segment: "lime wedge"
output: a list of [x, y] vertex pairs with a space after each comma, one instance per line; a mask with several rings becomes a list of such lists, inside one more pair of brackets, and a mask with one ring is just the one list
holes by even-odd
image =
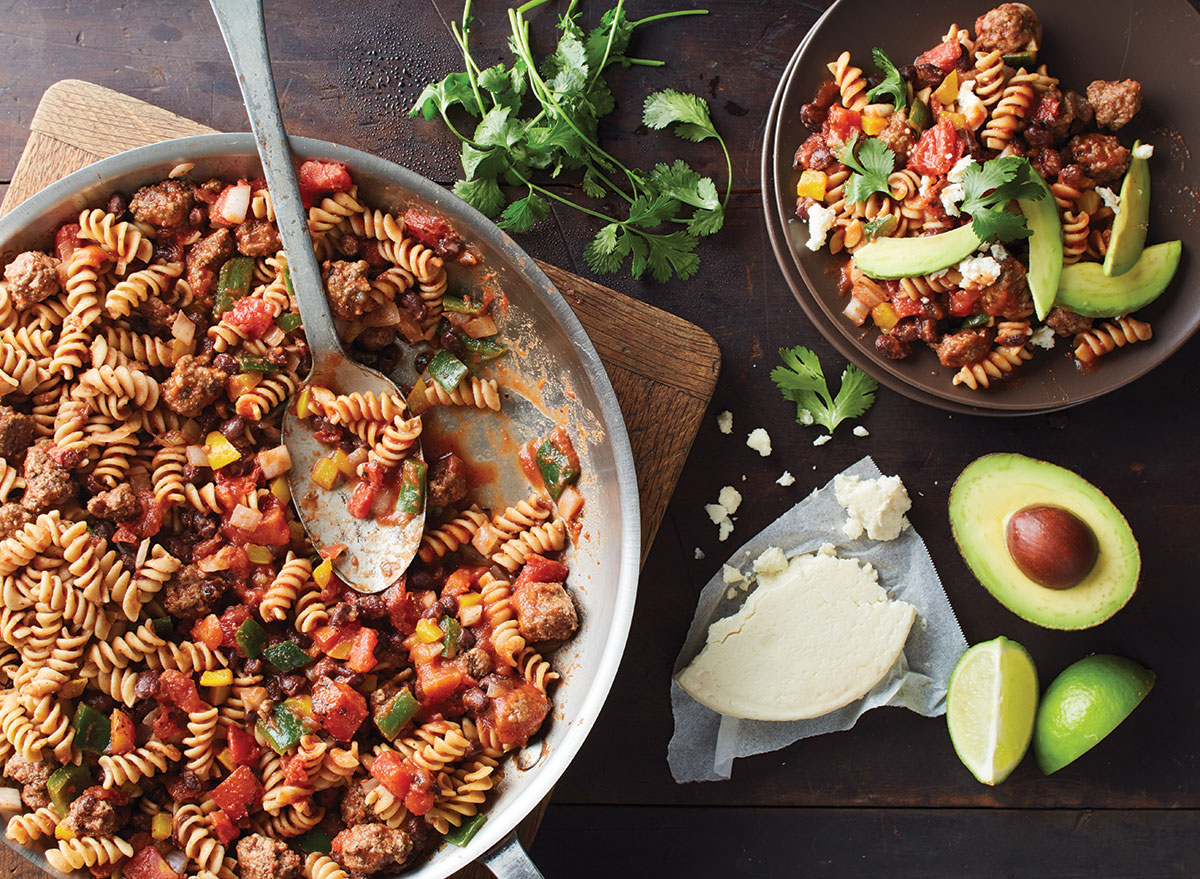
[[959, 758], [980, 782], [991, 785], [1004, 781], [1022, 760], [1030, 745], [1037, 708], [1039, 691], [1036, 669], [1031, 656], [1023, 646], [1004, 637], [972, 646], [960, 659], [950, 679], [947, 701], [947, 723], [952, 743]]

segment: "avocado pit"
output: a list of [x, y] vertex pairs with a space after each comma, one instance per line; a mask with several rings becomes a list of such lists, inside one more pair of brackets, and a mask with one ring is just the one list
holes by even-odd
[[1005, 541], [1010, 556], [1021, 572], [1039, 585], [1052, 589], [1068, 589], [1080, 583], [1092, 570], [1098, 557], [1099, 547], [1096, 535], [1086, 522], [1068, 510], [1050, 505], [1030, 505], [1019, 510], [1010, 517], [1005, 527]]

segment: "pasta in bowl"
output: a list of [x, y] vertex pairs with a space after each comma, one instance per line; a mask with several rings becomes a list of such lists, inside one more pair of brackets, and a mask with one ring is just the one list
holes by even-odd
[[[6, 357], [18, 362], [0, 405], [3, 452], [4, 668], [11, 682], [0, 699], [7, 783], [20, 785], [21, 813], [9, 818], [9, 841], [46, 846], [51, 867], [150, 876], [168, 871], [232, 876], [374, 874], [446, 875], [497, 842], [552, 783], [587, 731], [574, 719], [602, 701], [627, 631], [638, 552], [629, 449], [607, 381], [576, 322], [523, 254], [441, 190], [375, 158], [326, 144], [296, 141], [297, 152], [320, 157], [300, 165], [330, 302], [352, 354], [400, 376], [409, 404], [304, 385], [307, 352], [249, 138], [237, 152], [226, 135], [163, 144], [109, 160], [90, 190], [68, 177], [4, 220]], [[290, 506], [278, 418], [286, 405], [301, 406], [330, 451], [310, 481], [358, 480], [353, 515], [396, 516], [410, 503], [428, 504], [428, 530], [407, 579], [379, 597], [342, 589], [328, 562], [341, 548], [309, 546]], [[401, 431], [420, 431], [429, 468], [409, 466]]]

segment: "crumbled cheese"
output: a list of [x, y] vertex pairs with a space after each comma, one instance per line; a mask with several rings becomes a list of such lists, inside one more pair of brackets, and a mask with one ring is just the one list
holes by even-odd
[[786, 487], [795, 484], [795, 478], [790, 472], [785, 470], [781, 476], [775, 481], [778, 485]]
[[742, 498], [741, 494], [731, 486], [725, 486], [720, 491], [717, 504], [706, 504], [704, 508], [711, 521], [719, 527], [718, 538], [722, 542], [727, 539], [732, 532], [734, 519], [732, 517], [740, 505]]
[[966, 80], [960, 86], [957, 97], [958, 107], [970, 129], [976, 129], [986, 121], [988, 116], [988, 110], [982, 101], [974, 92], [974, 81]]
[[732, 432], [733, 416], [731, 411], [725, 410], [717, 415], [717, 424], [719, 432], [727, 435]]
[[694, 559], [698, 561], [705, 559], [705, 554], [700, 547], [696, 547], [694, 550]]
[[733, 531], [733, 522], [728, 519], [719, 523], [719, 529], [718, 538], [720, 542], [726, 541]]
[[918, 194], [922, 196], [926, 196], [933, 184], [933, 178], [923, 174], [920, 179], [918, 190]]
[[827, 434], [818, 437], [814, 440], [812, 444], [815, 448], [823, 445], [829, 442], [832, 438], [832, 434]]
[[738, 594], [737, 590], [731, 587], [727, 590], [726, 595], [727, 600], [733, 600]]
[[788, 566], [788, 561], [783, 551], [779, 547], [771, 546], [756, 558], [753, 564], [753, 568], [756, 574], [762, 575], [777, 574], [786, 570]]
[[736, 489], [731, 486], [726, 486], [721, 489], [718, 499], [718, 503], [732, 516], [738, 509], [742, 500], [742, 495]]
[[1148, 160], [1154, 155], [1154, 146], [1150, 144], [1139, 144], [1133, 148], [1131, 154], [1133, 158]]
[[[929, 274], [929, 278], [934, 279], [944, 278], [950, 271], [950, 267], [946, 267]], [[927, 297], [923, 297], [921, 301], [928, 301]]]
[[889, 599], [874, 570], [856, 560], [818, 553], [799, 556], [782, 565], [777, 573], [762, 573], [756, 588], [737, 612], [710, 625], [705, 647], [676, 679], [693, 698], [719, 713], [736, 717], [766, 720], [794, 720], [822, 716], [865, 696], [895, 665], [917, 617], [913, 605]]
[[960, 217], [960, 212], [958, 205], [965, 197], [963, 185], [956, 183], [952, 183], [943, 188], [939, 194], [939, 198], [946, 214], [952, 217]]
[[865, 530], [869, 539], [882, 541], [895, 539], [909, 523], [903, 514], [911, 507], [911, 502], [899, 476], [884, 476], [871, 480], [867, 480], [839, 475], [834, 480], [835, 495], [839, 503], [847, 512], [848, 517], [842, 531], [851, 539], [859, 539]]
[[1119, 195], [1110, 188], [1097, 186], [1094, 191], [1100, 196], [1105, 206], [1113, 210], [1114, 214], [1119, 213], [1121, 208], [1121, 200]]
[[737, 569], [725, 563], [722, 567], [722, 576], [723, 582], [727, 585], [744, 581], [742, 573]]
[[1042, 326], [1031, 334], [1028, 340], [1029, 344], [1048, 350], [1054, 348], [1056, 341], [1056, 337], [1051, 327], [1047, 326]]
[[1002, 262], [1008, 258], [1009, 254], [1002, 244], [996, 243], [991, 246], [990, 251], [992, 258], [999, 262]]
[[966, 258], [957, 267], [963, 278], [964, 286], [983, 287], [994, 283], [1000, 276], [1001, 268], [998, 262], [990, 256]]
[[801, 425], [805, 426], [809, 426], [814, 423], [814, 419], [811, 413], [808, 409], [802, 409], [798, 415], [798, 420]]
[[869, 430], [863, 426], [859, 425], [854, 428], [852, 432], [856, 436], [862, 438], [869, 436]]
[[[947, 174], [947, 180], [952, 183], [960, 183], [966, 171], [975, 161], [972, 157], [966, 156], [956, 162]], [[965, 82], [960, 89], [960, 96], [963, 89], [966, 85]]]
[[746, 443], [748, 447], [758, 452], [763, 457], [769, 456], [772, 452], [771, 440], [766, 430], [760, 427], [753, 430], [748, 436]]
[[825, 244], [827, 234], [834, 224], [836, 215], [833, 209], [814, 204], [808, 207], [809, 237], [805, 247], [812, 251], [819, 251]]

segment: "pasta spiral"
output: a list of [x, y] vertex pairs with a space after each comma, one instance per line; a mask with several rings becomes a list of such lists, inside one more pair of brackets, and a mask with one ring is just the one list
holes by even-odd
[[499, 550], [491, 556], [492, 561], [509, 571], [514, 572], [520, 568], [531, 554], [543, 554], [562, 550], [565, 545], [566, 525], [562, 520], [556, 520], [547, 524], [535, 526], [502, 544]]
[[142, 229], [130, 222], [119, 221], [117, 217], [100, 209], [84, 210], [79, 217], [80, 237], [96, 242], [106, 251], [116, 257], [119, 272], [123, 272], [124, 265], [135, 260], [149, 262], [153, 249], [150, 239], [146, 237]]
[[61, 819], [59, 814], [53, 806], [43, 806], [30, 813], [14, 815], [9, 819], [6, 830], [6, 837], [20, 845], [28, 845], [32, 842], [43, 837], [52, 836], [58, 823]]
[[977, 363], [963, 366], [952, 380], [954, 385], [962, 384], [973, 390], [981, 388], [986, 389], [990, 387], [992, 382], [1002, 378], [1013, 371], [1021, 363], [1032, 358], [1032, 354], [1025, 346], [1015, 347], [996, 347], [982, 360]]
[[300, 592], [309, 581], [312, 573], [312, 563], [306, 559], [297, 557], [289, 550], [286, 560], [269, 587], [259, 607], [260, 615], [265, 622], [286, 620], [287, 611], [296, 600]]
[[981, 134], [981, 138], [988, 149], [999, 151], [1004, 149], [1024, 126], [1025, 120], [1031, 110], [1034, 100], [1034, 89], [1032, 82], [1037, 79], [1036, 75], [1031, 77], [1022, 67], [1010, 80], [1004, 88], [1000, 100], [993, 109], [989, 119]]
[[869, 103], [866, 96], [867, 84], [862, 69], [851, 64], [851, 57], [849, 51], [843, 51], [835, 62], [831, 62], [827, 66], [839, 90], [842, 105], [851, 110], [860, 111]]
[[1076, 335], [1074, 355], [1079, 362], [1085, 364], [1090, 363], [1118, 348], [1130, 344], [1151, 339], [1153, 335], [1152, 327], [1149, 323], [1127, 316], [1117, 318], [1115, 322], [1108, 321], [1099, 329], [1093, 329]]
[[56, 870], [66, 873], [85, 868], [114, 864], [133, 855], [133, 848], [130, 843], [119, 837], [106, 838], [86, 837], [58, 840], [58, 849], [49, 849], [46, 853], [47, 862]]
[[488, 517], [473, 505], [456, 518], [423, 535], [418, 552], [421, 559], [426, 562], [442, 557], [469, 542], [481, 525], [488, 521]]
[[189, 803], [178, 807], [174, 815], [173, 822], [174, 835], [180, 846], [189, 859], [201, 869], [215, 874], [221, 869], [225, 856], [224, 847], [210, 835], [207, 819], [197, 805]]
[[478, 408], [499, 411], [501, 407], [497, 381], [493, 379], [483, 380], [473, 376], [463, 379], [452, 392], [448, 392], [434, 379], [425, 383], [426, 393], [431, 403], [442, 405], [471, 406]]
[[105, 309], [112, 318], [122, 318], [127, 317], [150, 297], [161, 298], [168, 287], [182, 274], [183, 266], [178, 263], [150, 265], [145, 269], [133, 273], [109, 290], [106, 296], [104, 305]]
[[100, 756], [99, 763], [104, 773], [103, 787], [111, 789], [129, 783], [136, 783], [142, 779], [165, 771], [168, 764], [181, 758], [181, 752], [171, 744], [152, 739], [144, 746], [124, 755], [115, 755], [105, 754]]

